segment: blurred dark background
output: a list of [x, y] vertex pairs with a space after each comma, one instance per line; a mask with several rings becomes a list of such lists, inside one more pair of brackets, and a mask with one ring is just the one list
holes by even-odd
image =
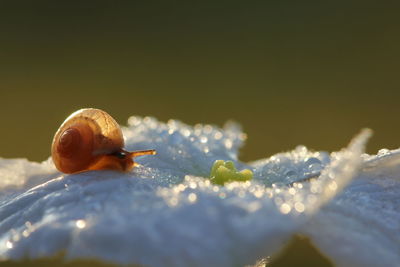
[[230, 118], [241, 123], [249, 138], [240, 158], [248, 161], [293, 148], [300, 143], [317, 150], [336, 150], [346, 145], [350, 138], [363, 127], [371, 127], [376, 132], [369, 146], [369, 152], [374, 153], [381, 147], [396, 148], [400, 146], [400, 127], [396, 118], [399, 113], [400, 22], [399, 1], [249, 1], [229, 1], [0, 1], [0, 110], [1, 114], [0, 157], [24, 157], [38, 161], [47, 159], [53, 134], [68, 114], [82, 107], [95, 107], [105, 109], [124, 125], [130, 115], [153, 116], [164, 121], [173, 118], [192, 124], [200, 122], [221, 125]]
[[[363, 127], [371, 127], [376, 132], [367, 150], [374, 154], [380, 147], [395, 148], [400, 146], [400, 127], [398, 122], [400, 89], [399, 69], [400, 65], [400, 1], [260, 1], [17, 1], [0, 1], [0, 157], [24, 157], [40, 162], [48, 157], [53, 134], [68, 114], [82, 107], [97, 107], [108, 111], [123, 125], [130, 115], [153, 116], [164, 121], [174, 117], [192, 125], [199, 122], [221, 125], [230, 118], [240, 122], [249, 138], [241, 154], [241, 159], [248, 161], [291, 149], [300, 144], [319, 150], [336, 150], [346, 145], [351, 137]], [[317, 259], [317, 251], [302, 253], [287, 252], [292, 259]]]

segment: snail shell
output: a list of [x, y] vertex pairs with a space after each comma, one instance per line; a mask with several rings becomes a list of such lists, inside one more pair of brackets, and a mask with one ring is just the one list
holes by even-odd
[[142, 155], [155, 154], [155, 150], [150, 150], [129, 152], [124, 150], [124, 141], [121, 129], [116, 121], [107, 112], [97, 109], [88, 108], [79, 110], [70, 115], [63, 123], [57, 131], [53, 139], [51, 151], [53, 161], [58, 170], [65, 173], [75, 173], [90, 170], [110, 169], [122, 171], [128, 171], [134, 167], [133, 157]]

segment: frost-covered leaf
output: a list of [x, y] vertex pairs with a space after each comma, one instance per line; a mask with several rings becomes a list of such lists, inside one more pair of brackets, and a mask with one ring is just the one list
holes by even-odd
[[317, 246], [339, 266], [399, 266], [400, 262], [400, 150], [394, 151], [382, 151], [376, 156], [365, 156], [362, 170], [348, 187], [330, 203], [321, 210], [304, 228], [304, 233], [311, 236]]
[[[123, 129], [128, 150], [155, 148], [158, 152], [157, 156], [148, 156], [137, 159], [141, 165], [128, 174], [110, 171], [95, 171], [72, 175], [57, 174], [49, 161], [40, 164], [19, 160], [1, 160], [0, 176], [7, 176], [7, 183], [1, 186], [0, 213], [0, 257], [13, 259], [34, 258], [53, 255], [64, 250], [67, 258], [90, 257], [123, 264], [134, 263], [151, 266], [226, 266], [251, 264], [264, 257], [273, 254], [317, 212], [322, 205], [328, 201], [349, 182], [356, 173], [361, 162], [360, 156], [369, 133], [365, 131], [346, 149], [336, 153], [312, 152], [303, 147], [249, 164], [240, 163], [237, 159], [237, 152], [245, 137], [236, 124], [230, 123], [222, 129], [208, 125], [197, 125], [193, 127], [172, 120], [165, 124], [151, 118], [132, 117], [129, 121], [129, 127]], [[246, 168], [254, 170], [254, 177], [251, 181], [229, 183], [224, 186], [213, 185], [207, 178], [214, 160], [232, 160], [239, 170]]]

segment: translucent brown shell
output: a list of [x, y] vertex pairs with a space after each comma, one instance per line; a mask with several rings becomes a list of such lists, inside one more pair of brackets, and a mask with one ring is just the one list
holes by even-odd
[[129, 171], [135, 164], [132, 158], [136, 156], [151, 154], [155, 154], [155, 150], [150, 150], [130, 152], [124, 150], [124, 141], [121, 129], [116, 121], [107, 112], [97, 109], [88, 108], [76, 111], [65, 120], [56, 133], [53, 139], [51, 151], [53, 161], [58, 170], [65, 173], [75, 173], [88, 170], [109, 169], [113, 169], [123, 171]]

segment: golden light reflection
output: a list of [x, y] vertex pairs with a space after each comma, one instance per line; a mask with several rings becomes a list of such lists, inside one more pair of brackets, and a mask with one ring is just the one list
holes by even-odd
[[197, 195], [194, 193], [190, 193], [188, 196], [188, 198], [189, 202], [193, 203], [197, 201]]
[[82, 229], [86, 227], [86, 222], [83, 220], [77, 220], [76, 223], [76, 227], [80, 229]]
[[13, 243], [9, 241], [6, 242], [6, 247], [9, 249], [13, 248]]
[[281, 213], [286, 214], [288, 214], [291, 210], [291, 206], [287, 203], [285, 203], [281, 205], [280, 208]]
[[304, 212], [305, 208], [304, 204], [301, 202], [296, 202], [294, 206], [295, 210], [300, 213]]

